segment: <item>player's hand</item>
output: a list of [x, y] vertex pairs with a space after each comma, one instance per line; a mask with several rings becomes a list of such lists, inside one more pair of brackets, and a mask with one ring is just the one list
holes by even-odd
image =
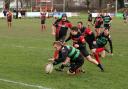
[[53, 58], [49, 58], [48, 61], [50, 62], [54, 62], [55, 59]]
[[80, 46], [78, 44], [74, 44], [74, 47], [77, 48]]
[[55, 32], [52, 32], [53, 37], [55, 34]]
[[93, 44], [96, 45], [96, 41], [93, 41]]
[[111, 56], [113, 56], [113, 53], [110, 53]]

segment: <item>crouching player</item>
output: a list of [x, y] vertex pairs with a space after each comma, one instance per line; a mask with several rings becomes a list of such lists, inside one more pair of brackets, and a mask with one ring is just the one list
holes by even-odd
[[59, 51], [58, 58], [54, 59], [53, 61], [53, 65], [58, 65], [56, 64], [62, 63], [61, 68], [62, 70], [66, 64], [69, 63], [70, 63], [70, 69], [66, 72], [69, 74], [74, 74], [78, 73], [79, 68], [84, 64], [84, 59], [80, 53], [81, 52], [77, 49], [71, 46], [67, 46], [63, 45], [63, 43], [59, 41], [55, 41], [53, 44], [53, 47], [57, 50]]
[[104, 70], [101, 64], [99, 63], [97, 62], [99, 61], [97, 61], [91, 57], [89, 53], [86, 48], [86, 43], [84, 37], [83, 35], [82, 37], [82, 35], [79, 31], [77, 27], [73, 26], [75, 27], [72, 27], [71, 32], [69, 38], [66, 39], [66, 42], [71, 39], [73, 40], [73, 46], [78, 49], [79, 49], [81, 53], [86, 59], [92, 63], [97, 65], [101, 70], [101, 71], [105, 71]]

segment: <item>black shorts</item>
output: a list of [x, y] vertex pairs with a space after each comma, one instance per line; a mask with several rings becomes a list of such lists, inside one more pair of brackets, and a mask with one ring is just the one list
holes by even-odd
[[101, 28], [101, 25], [96, 25], [95, 28]]
[[41, 24], [45, 24], [45, 20], [41, 20]]
[[123, 17], [124, 20], [126, 20], [126, 17]]
[[71, 61], [70, 63], [70, 67], [69, 71], [72, 72], [76, 72], [77, 69], [81, 67], [84, 63], [84, 59], [82, 55], [78, 55], [80, 56], [74, 61]]
[[82, 48], [78, 48], [83, 56], [86, 57], [90, 55], [86, 48], [87, 47], [80, 47]]
[[110, 24], [104, 24], [104, 28], [109, 30], [110, 28]]
[[60, 29], [62, 30], [56, 31], [56, 33], [55, 40], [58, 41], [64, 41], [66, 37], [67, 33], [67, 30], [66, 30]]
[[8, 22], [12, 22], [12, 19], [7, 19]]
[[105, 45], [95, 44], [93, 44], [93, 48], [101, 48], [105, 47]]
[[94, 49], [93, 42], [87, 42], [89, 46], [90, 51], [92, 49]]
[[89, 22], [92, 22], [92, 19], [88, 19]]

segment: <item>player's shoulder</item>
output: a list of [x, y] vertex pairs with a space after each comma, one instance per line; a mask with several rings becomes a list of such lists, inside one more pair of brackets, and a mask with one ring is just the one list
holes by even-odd
[[67, 19], [66, 22], [70, 23], [69, 19], [68, 21]]
[[63, 46], [61, 50], [62, 53], [66, 53], [69, 47], [70, 46]]
[[57, 19], [56, 22], [60, 22], [61, 20], [62, 19]]

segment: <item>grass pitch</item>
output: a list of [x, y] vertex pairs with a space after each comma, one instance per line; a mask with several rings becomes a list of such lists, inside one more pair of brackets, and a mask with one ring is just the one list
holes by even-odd
[[[38, 19], [25, 19], [13, 20], [13, 26], [12, 31], [9, 31], [7, 27], [6, 21], [4, 19], [0, 19], [0, 89], [44, 89], [48, 88], [55, 89], [128, 89], [128, 47], [128, 24], [124, 24], [121, 18], [113, 18], [111, 34], [112, 36], [114, 48], [114, 54], [113, 56], [107, 55], [107, 57], [101, 60], [105, 68], [105, 72], [100, 72], [100, 71], [96, 66], [92, 64], [87, 61], [85, 61], [84, 68], [86, 69], [86, 73], [75, 76], [70, 76], [65, 73], [67, 72], [59, 72], [53, 71], [53, 73], [51, 74], [46, 74], [44, 70], [44, 65], [48, 62], [47, 59], [51, 57], [52, 57], [53, 53], [52, 43], [54, 39], [54, 38], [51, 34], [51, 27], [53, 20], [54, 19], [48, 19], [46, 23], [47, 23], [47, 30], [43, 32], [40, 31], [40, 20]], [[79, 21], [83, 21], [85, 25], [86, 18], [82, 17], [77, 17], [79, 18], [70, 18], [71, 22], [75, 24]], [[13, 81], [13, 82], [2, 81], [1, 79]], [[38, 86], [35, 87], [24, 85], [26, 84]], [[25, 83], [25, 84], [19, 84], [20, 82]], [[43, 87], [41, 88], [37, 87], [41, 86]], [[14, 82], [18, 82], [18, 83], [14, 83]]]

